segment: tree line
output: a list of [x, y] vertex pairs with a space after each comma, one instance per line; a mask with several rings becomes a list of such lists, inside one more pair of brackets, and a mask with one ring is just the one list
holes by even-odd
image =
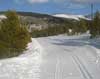
[[70, 23], [66, 22], [62, 24], [58, 25], [56, 23], [55, 26], [50, 26], [49, 24], [49, 27], [41, 30], [33, 29], [31, 33], [32, 37], [41, 37], [50, 36], [62, 34], [66, 33], [68, 35], [73, 35], [78, 34], [76, 35], [81, 34], [87, 32], [87, 31], [89, 28], [88, 29], [89, 26], [88, 21], [84, 19], [80, 19], [79, 21], [71, 21]]
[[88, 31], [89, 31], [91, 35], [90, 38], [92, 38], [99, 37], [100, 35], [100, 14], [98, 10], [94, 15], [94, 18], [90, 20], [82, 19], [81, 19], [78, 21], [72, 21], [69, 23], [65, 22], [65, 23], [60, 25], [56, 25], [52, 27], [53, 26], [49, 26], [48, 28], [40, 30], [33, 29], [31, 33], [32, 37], [42, 37], [56, 35], [66, 33], [68, 35], [73, 35], [78, 34], [76, 35], [80, 34], [85, 33]]

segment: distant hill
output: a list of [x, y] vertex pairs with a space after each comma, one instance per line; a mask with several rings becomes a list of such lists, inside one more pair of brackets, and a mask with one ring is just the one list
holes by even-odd
[[[86, 19], [85, 16], [79, 15], [74, 15], [60, 14], [53, 15], [43, 14], [38, 13], [26, 12], [17, 12], [17, 13], [20, 17], [22, 25], [23, 24], [28, 25], [28, 28], [31, 30], [35, 28], [36, 29], [44, 29], [49, 27], [62, 26], [66, 24], [69, 25], [73, 24], [73, 22], [76, 22], [80, 19]], [[0, 12], [0, 15], [4, 15], [5, 12]]]

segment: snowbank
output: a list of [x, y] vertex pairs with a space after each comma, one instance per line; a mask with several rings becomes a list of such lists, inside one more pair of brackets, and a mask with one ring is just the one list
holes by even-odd
[[28, 50], [23, 53], [25, 54], [23, 54], [18, 57], [11, 58], [3, 60], [0, 60], [0, 79], [39, 79], [40, 75], [40, 71], [41, 73], [40, 69], [40, 65], [42, 61], [41, 55], [42, 49], [41, 47], [35, 39], [32, 39], [32, 42], [29, 44], [27, 48]]

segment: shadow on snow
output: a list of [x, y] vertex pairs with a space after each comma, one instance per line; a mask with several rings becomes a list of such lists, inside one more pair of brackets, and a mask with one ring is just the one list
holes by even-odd
[[68, 38], [64, 39], [51, 39], [54, 41], [52, 42], [54, 45], [58, 45], [69, 46], [81, 46], [90, 45], [99, 49], [100, 49], [100, 39], [88, 39], [90, 38], [86, 36], [86, 37], [79, 38], [75, 38], [67, 39]]

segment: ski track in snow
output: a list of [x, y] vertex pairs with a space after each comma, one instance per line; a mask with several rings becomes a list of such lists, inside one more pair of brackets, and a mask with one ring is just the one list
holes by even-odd
[[[0, 60], [0, 79], [100, 79], [100, 49], [99, 49], [95, 47], [97, 43], [97, 45], [99, 45], [98, 41], [89, 40], [87, 35], [79, 36], [70, 36], [61, 35], [57, 36], [45, 37], [40, 38], [36, 38], [32, 39], [32, 43], [29, 44], [27, 49], [29, 49], [23, 53], [23, 54], [18, 57], [11, 58], [3, 60]], [[92, 41], [93, 44], [91, 46], [90, 42]], [[94, 43], [95, 45], [93, 45]]]

